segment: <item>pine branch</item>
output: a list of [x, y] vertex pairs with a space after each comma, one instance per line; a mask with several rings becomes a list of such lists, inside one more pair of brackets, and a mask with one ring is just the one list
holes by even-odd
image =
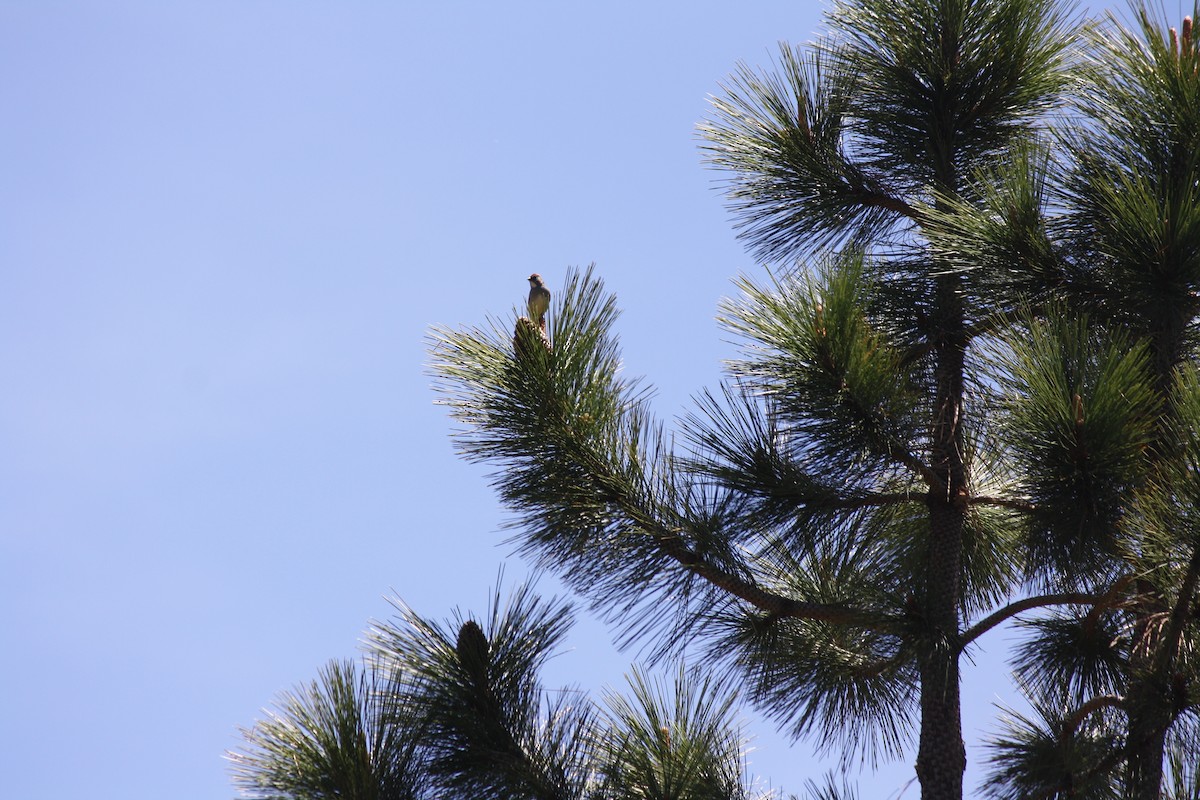
[[813, 620], [842, 625], [851, 625], [878, 632], [894, 630], [895, 621], [884, 618], [878, 613], [855, 609], [844, 605], [804, 602], [768, 591], [760, 586], [705, 562], [676, 535], [660, 530], [655, 536], [663, 552], [693, 574], [719, 589], [777, 618], [787, 617]]
[[[1128, 759], [1129, 753], [1136, 749], [1137, 743], [1127, 742], [1124, 748], [1113, 748], [1108, 755], [1074, 778], [1074, 784], [1085, 785], [1096, 777], [1109, 772]], [[1091, 699], [1077, 710], [1070, 719], [1076, 728], [1091, 713], [1105, 707], [1116, 707], [1128, 711], [1127, 703], [1124, 698], [1116, 696], [1102, 696]], [[1033, 800], [1056, 797], [1064, 787], [1047, 787], [1044, 791], [1034, 796]], [[1144, 739], [1148, 742], [1168, 729], [1171, 722], [1147, 733]]]
[[1117, 695], [1103, 695], [1091, 698], [1074, 711], [1071, 715], [1064, 720], [1063, 728], [1059, 735], [1064, 739], [1073, 736], [1086, 718], [1096, 711], [1106, 708], [1114, 708], [1125, 709], [1127, 705], [1125, 698]]
[[1007, 721], [1005, 735], [992, 740], [989, 745], [993, 770], [984, 788], [985, 794], [998, 800], [1030, 800], [1034, 798], [1113, 798], [1119, 795], [1120, 777], [1112, 772], [1125, 758], [1124, 742], [1114, 732], [1111, 719], [1106, 716], [1094, 722], [1087, 719], [1097, 712], [1109, 708], [1126, 708], [1127, 702], [1113, 694], [1096, 695], [1069, 708], [1062, 708], [1064, 698], [1057, 693], [1052, 700], [1030, 698], [1032, 705], [1040, 720], [1034, 720], [1013, 712]]
[[764, 260], [780, 259], [848, 237], [858, 239], [870, 232], [914, 221], [920, 214], [879, 170], [854, 158], [846, 140], [846, 112], [857, 89], [851, 77], [840, 70], [837, 57], [815, 51], [810, 55], [782, 44], [776, 72], [763, 74], [744, 66], [723, 85], [723, 96], [711, 99], [715, 118], [698, 126], [711, 164], [730, 173], [728, 194], [741, 235]]
[[1028, 500], [1027, 563], [1054, 586], [1071, 586], [1076, 579], [1089, 581], [1111, 574], [1114, 558], [1120, 558], [1121, 525], [1127, 508], [1133, 503], [1148, 469], [1146, 454], [1154, 439], [1162, 407], [1149, 372], [1149, 352], [1144, 343], [1090, 324], [1087, 317], [1070, 314], [1059, 306], [1043, 319], [1031, 320], [1006, 335], [993, 352], [992, 364], [1001, 404], [997, 430], [1021, 477], [1016, 490]]
[[744, 780], [743, 744], [735, 717], [735, 692], [710, 678], [690, 676], [680, 665], [671, 688], [649, 679], [637, 668], [628, 676], [630, 692], [621, 695], [606, 691], [607, 729], [599, 744], [601, 785], [597, 798], [710, 798], [714, 800], [768, 800], [775, 795], [751, 793]]
[[939, 473], [906, 448], [895, 446], [890, 449], [889, 453], [899, 465], [903, 466], [924, 482], [932, 490], [944, 495], [948, 490], [946, 482]]
[[818, 474], [863, 476], [868, 483], [897, 465], [930, 488], [940, 489], [941, 479], [913, 450], [913, 443], [922, 441], [924, 424], [919, 415], [924, 397], [918, 369], [903, 362], [903, 348], [895, 343], [891, 331], [875, 324], [868, 312], [879, 276], [861, 251], [849, 251], [827, 259], [814, 277], [772, 276], [770, 285], [759, 286], [744, 278], [738, 281], [744, 297], [723, 303], [719, 321], [731, 331], [747, 339], [747, 358], [729, 363], [736, 378], [758, 389], [770, 402], [769, 414], [779, 419], [778, 426]]
[[273, 709], [250, 729], [242, 728], [243, 750], [228, 753], [233, 779], [244, 797], [271, 800], [282, 798], [380, 797], [413, 800], [427, 796], [424, 741], [428, 730], [418, 714], [395, 698], [393, 677], [372, 665], [334, 661], [323, 667], [314, 681], [282, 695]]
[[563, 576], [566, 582], [610, 608], [626, 608], [655, 592], [676, 588], [686, 591], [691, 580], [771, 614], [878, 628], [891, 624], [879, 614], [841, 604], [810, 602], [762, 587], [733, 543], [747, 532], [712, 527], [726, 521], [710, 507], [690, 507], [703, 494], [677, 473], [660, 427], [651, 420], [644, 398], [633, 390], [635, 383], [618, 379], [619, 354], [609, 329], [616, 316], [614, 301], [589, 271], [570, 275], [548, 332], [552, 347], [531, 347], [517, 358], [501, 325], [493, 333], [436, 331], [434, 371], [454, 415], [466, 428], [458, 434], [460, 450], [470, 459], [496, 464], [495, 482], [505, 503], [518, 513], [525, 551]]
[[570, 607], [557, 601], [543, 602], [526, 583], [502, 600], [497, 587], [490, 614], [484, 624], [459, 616], [440, 625], [424, 619], [399, 601], [394, 601], [400, 617], [393, 623], [377, 623], [369, 633], [368, 644], [373, 664], [395, 678], [390, 691], [403, 708], [410, 709], [424, 725], [421, 741], [426, 758], [425, 770], [443, 792], [485, 800], [503, 800], [518, 796], [538, 800], [579, 800], [586, 794], [588, 747], [594, 735], [591, 704], [548, 703], [537, 673], [571, 626]]
[[924, 216], [922, 211], [900, 198], [878, 191], [870, 191], [864, 189], [857, 196], [859, 204], [867, 208], [878, 208], [888, 210], [919, 224], [923, 220]]
[[1103, 600], [1107, 594], [1098, 594], [1078, 592], [1065, 592], [1027, 597], [1009, 604], [984, 618], [967, 629], [959, 637], [958, 644], [960, 652], [981, 636], [1003, 622], [1021, 613], [1037, 608], [1064, 605], [1091, 605]]
[[1065, 56], [1071, 41], [1064, 12], [1048, 1], [959, 4], [866, 1], [837, 3], [829, 18], [838, 38], [819, 43], [857, 77], [850, 115], [860, 148], [874, 156], [873, 162], [888, 167], [894, 180], [901, 177], [910, 185], [926, 187], [933, 183], [954, 186], [954, 176], [994, 156], [1035, 124], [1037, 117], [1055, 104], [1066, 81]]
[[729, 619], [725, 639], [716, 641], [707, 653], [715, 661], [728, 659], [731, 669], [748, 688], [757, 706], [769, 717], [786, 726], [793, 736], [813, 736], [819, 750], [840, 752], [846, 763], [854, 759], [856, 753], [871, 761], [879, 754], [895, 757], [903, 751], [915, 710], [913, 693], [918, 657], [902, 632], [876, 633], [861, 627], [830, 624], [809, 619], [776, 619], [769, 616]]
[[1156, 659], [1156, 667], [1161, 671], [1165, 671], [1179, 656], [1185, 628], [1193, 611], [1193, 601], [1200, 578], [1200, 543], [1193, 547], [1194, 548], [1175, 603], [1171, 610]]
[[979, 505], [1005, 508], [1016, 511], [1025, 512], [1032, 512], [1036, 510], [1036, 505], [1028, 501], [1010, 498], [995, 497], [989, 496], [971, 496], [966, 499], [967, 505]]
[[989, 615], [966, 630], [960, 637], [960, 647], [964, 649], [972, 642], [996, 626], [1021, 613], [1037, 608], [1064, 605], [1087, 605], [1092, 606], [1084, 620], [1094, 625], [1095, 617], [1101, 612], [1117, 605], [1119, 597], [1135, 579], [1133, 575], [1124, 575], [1116, 579], [1105, 591], [1098, 593], [1070, 592], [1056, 593], [1027, 597], [1009, 604]]
[[877, 493], [871, 492], [860, 495], [823, 500], [818, 503], [821, 508], [841, 510], [857, 510], [874, 507], [912, 503], [915, 499], [913, 494], [908, 492], [890, 493]]

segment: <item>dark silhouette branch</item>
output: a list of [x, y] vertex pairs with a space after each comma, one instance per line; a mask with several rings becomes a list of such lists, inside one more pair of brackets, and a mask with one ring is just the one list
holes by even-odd
[[889, 454], [901, 465], [907, 468], [922, 479], [930, 488], [945, 490], [945, 481], [935, 470], [905, 448], [892, 447]]
[[1118, 604], [1117, 600], [1134, 581], [1135, 577], [1130, 573], [1117, 579], [1108, 590], [1104, 592], [1086, 616], [1084, 622], [1085, 628], [1089, 631], [1097, 625], [1101, 613], [1112, 608]]
[[764, 589], [758, 585], [707, 562], [686, 545], [679, 535], [665, 530], [655, 532], [654, 539], [660, 551], [693, 574], [715, 587], [749, 604], [773, 617], [780, 618], [784, 617], [810, 619], [840, 625], [851, 625], [874, 631], [885, 631], [891, 628], [880, 615], [837, 604], [815, 603], [797, 600]]
[[854, 199], [861, 205], [868, 208], [878, 208], [894, 212], [919, 224], [924, 216], [918, 209], [904, 200], [879, 191], [864, 188], [854, 193]]
[[1123, 697], [1116, 695], [1099, 695], [1088, 700], [1072, 713], [1070, 717], [1065, 719], [1063, 729], [1060, 735], [1064, 740], [1075, 735], [1079, 727], [1088, 716], [1101, 709], [1112, 707], [1124, 709], [1126, 701]]
[[1024, 598], [999, 609], [966, 630], [960, 638], [960, 647], [964, 648], [989, 630], [1017, 614], [1036, 608], [1058, 605], [1090, 605], [1092, 608], [1085, 619], [1085, 623], [1094, 625], [1098, 614], [1119, 604], [1119, 598], [1134, 579], [1132, 575], [1124, 575], [1115, 580], [1112, 585], [1100, 593], [1072, 592], [1050, 594]]
[[[1082, 786], [1096, 776], [1109, 772], [1127, 759], [1129, 754], [1138, 742], [1127, 742], [1125, 747], [1116, 749], [1089, 769], [1080, 774], [1073, 782], [1075, 786]], [[1104, 707], [1116, 707], [1127, 711], [1125, 698], [1111, 695], [1103, 695], [1091, 699], [1077, 710], [1068, 721], [1075, 723], [1071, 726], [1073, 732], [1087, 715]], [[1037, 795], [1034, 800], [1039, 800], [1056, 796], [1066, 787], [1049, 787]], [[1144, 737], [1142, 743], [1149, 741], [1169, 728], [1171, 723], [1156, 727]]]
[[959, 638], [959, 649], [962, 650], [985, 633], [1005, 621], [1019, 614], [1032, 609], [1060, 605], [1092, 605], [1100, 601], [1105, 595], [1080, 592], [1064, 592], [1023, 598], [999, 609], [965, 630]]
[[[659, 552], [705, 582], [773, 617], [810, 619], [840, 625], [850, 625], [878, 632], [888, 632], [894, 627], [884, 615], [838, 604], [814, 603], [794, 599], [765, 589], [757, 584], [709, 562], [688, 545], [679, 529], [664, 525], [653, 511], [639, 503], [625, 487], [625, 482], [611, 474], [611, 468], [601, 456], [590, 454], [582, 460], [590, 464], [591, 477], [602, 487], [610, 502], [628, 519], [646, 532]], [[898, 494], [892, 496], [877, 496], [882, 503], [886, 497], [892, 502], [907, 495]]]
[[1011, 510], [1019, 511], [1028, 513], [1036, 510], [1036, 505], [1028, 501], [1011, 498], [1006, 498], [986, 496], [977, 496], [967, 498], [967, 505], [981, 505], [1007, 508]]
[[1161, 646], [1156, 659], [1156, 668], [1163, 673], [1178, 656], [1183, 637], [1183, 633], [1192, 609], [1193, 600], [1200, 577], [1200, 545], [1197, 545], [1194, 549], [1175, 604], [1171, 610]]
[[923, 496], [906, 493], [870, 493], [864, 495], [841, 498], [824, 499], [804, 504], [809, 508], [852, 510], [921, 501]]

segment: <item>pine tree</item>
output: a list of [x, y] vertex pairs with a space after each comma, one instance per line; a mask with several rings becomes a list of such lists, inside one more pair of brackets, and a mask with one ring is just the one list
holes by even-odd
[[[1033, 705], [994, 740], [987, 792], [998, 799], [1200, 797], [1195, 753], [1200, 751], [1200, 382], [1196, 330], [1200, 301], [1200, 73], [1191, 22], [1168, 34], [1138, 5], [1136, 29], [1078, 24], [1052, 0], [842, 0], [830, 10], [830, 35], [807, 48], [783, 47], [774, 71], [738, 70], [701, 129], [708, 159], [725, 173], [737, 227], [754, 254], [772, 267], [765, 280], [739, 279], [740, 298], [723, 303], [720, 320], [745, 346], [720, 390], [703, 393], [673, 434], [654, 419], [642, 384], [621, 376], [615, 302], [591, 268], [569, 274], [546, 319], [433, 332], [433, 368], [465, 457], [497, 466], [493, 482], [514, 515], [520, 549], [665, 659], [699, 649], [706, 676], [734, 680], [771, 719], [846, 756], [895, 757], [915, 743], [923, 799], [960, 800], [966, 755], [960, 722], [959, 666], [966, 649], [996, 627], [1032, 612], [1015, 659]], [[399, 629], [377, 631], [375, 668], [404, 679], [384, 694], [417, 699], [388, 707], [436, 709], [403, 724], [420, 735], [416, 773], [446, 791], [480, 797], [739, 796], [722, 734], [695, 759], [667, 718], [720, 719], [726, 707], [708, 695], [671, 706], [635, 678], [636, 716], [614, 701], [615, 733], [600, 734], [585, 706], [543, 708], [535, 671], [556, 630], [555, 614], [523, 600], [518, 622], [458, 620], [441, 628], [407, 615]], [[285, 773], [286, 727], [266, 726], [242, 776]], [[299, 720], [326, 692], [317, 685], [287, 710]], [[809, 787], [815, 797], [839, 796], [833, 784]], [[360, 755], [326, 763], [377, 763]], [[679, 774], [703, 777], [681, 791]]]
[[989, 201], [982, 208], [958, 204], [934, 226], [942, 253], [963, 268], [983, 263], [1010, 265], [1010, 274], [1052, 275], [1059, 317], [1008, 340], [1001, 379], [1011, 399], [1004, 437], [1024, 467], [1020, 481], [1040, 511], [1033, 529], [1048, 582], [1098, 594], [1099, 602], [1034, 621], [1018, 658], [1041, 720], [1018, 719], [996, 744], [997, 778], [991, 789], [996, 797], [1087, 796], [1148, 800], [1163, 796], [1165, 764], [1175, 797], [1200, 797], [1195, 753], [1200, 752], [1199, 606], [1200, 540], [1196, 524], [1200, 455], [1197, 450], [1197, 320], [1200, 313], [1200, 56], [1189, 16], [1177, 31], [1135, 4], [1132, 27], [1114, 17], [1088, 30], [1072, 92], [1074, 113], [1060, 124], [1051, 145], [1016, 169], [996, 170], [980, 180]]
[[[702, 129], [711, 163], [730, 173], [729, 192], [742, 234], [758, 257], [786, 266], [763, 285], [742, 279], [742, 299], [726, 304], [721, 320], [748, 344], [721, 391], [700, 396], [697, 412], [682, 422], [685, 447], [674, 450], [636, 383], [618, 377], [619, 353], [611, 330], [617, 311], [591, 270], [572, 275], [552, 318], [548, 348], [511, 348], [504, 327], [434, 333], [434, 370], [461, 429], [458, 442], [465, 457], [498, 465], [494, 484], [517, 517], [523, 551], [625, 624], [630, 637], [659, 632], [660, 655], [671, 653], [698, 634], [712, 659], [742, 679], [761, 709], [797, 734], [817, 732], [828, 746], [842, 742], [848, 754], [897, 755], [917, 730], [917, 771], [925, 800], [961, 799], [965, 754], [960, 721], [959, 664], [965, 648], [987, 629], [1021, 610], [1088, 599], [1059, 591], [994, 609], [1022, 579], [1017, 518], [1033, 512], [1029, 499], [993, 490], [987, 425], [978, 343], [1007, 326], [1020, 308], [1014, 293], [993, 296], [994, 269], [957, 269], [931, 247], [926, 225], [956, 204], [980, 205], [972, 176], [992, 164], [1022, 160], [1063, 87], [1070, 34], [1063, 12], [1046, 0], [863, 0], [836, 4], [829, 17], [834, 33], [807, 51], [784, 47], [774, 75], [742, 68]], [[1022, 288], [1043, 297], [1054, 276], [1028, 274]]]

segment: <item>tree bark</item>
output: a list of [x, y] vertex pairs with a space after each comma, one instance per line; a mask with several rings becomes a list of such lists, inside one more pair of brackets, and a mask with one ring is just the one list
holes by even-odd
[[935, 347], [935, 402], [931, 433], [931, 465], [941, 484], [932, 486], [927, 497], [929, 512], [929, 536], [926, 553], [923, 614], [926, 633], [925, 649], [920, 672], [921, 727], [916, 771], [922, 787], [922, 800], [961, 800], [966, 761], [965, 746], [962, 738], [959, 657], [962, 563], [968, 477], [963, 457], [961, 418], [966, 337], [964, 316], [957, 278], [948, 274], [938, 279], [938, 298], [943, 321]]
[[931, 534], [927, 559], [927, 596], [925, 608], [929, 639], [920, 672], [921, 683], [920, 690], [921, 721], [919, 749], [916, 770], [922, 789], [921, 800], [962, 800], [966, 758], [961, 726], [959, 656], [957, 644], [959, 576], [961, 561], [962, 514], [941, 500], [931, 500]]
[[1163, 708], [1162, 700], [1152, 688], [1155, 680], [1148, 676], [1139, 680], [1132, 688], [1137, 692], [1129, 697], [1129, 734], [1126, 787], [1125, 796], [1128, 800], [1159, 800], [1164, 772], [1163, 768], [1166, 734], [1172, 720], [1170, 710]]
[[[1200, 549], [1193, 553], [1174, 609], [1164, 633], [1159, 632], [1154, 619], [1167, 612], [1158, 589], [1147, 581], [1138, 581], [1137, 593], [1147, 600], [1137, 608], [1130, 659], [1131, 675], [1126, 690], [1129, 703], [1125, 796], [1127, 800], [1158, 800], [1161, 796], [1167, 733], [1175, 717], [1168, 683], [1174, 670], [1183, 623], [1181, 614], [1190, 608], [1200, 566]], [[1178, 303], [1176, 313], [1160, 315], [1149, 332], [1156, 387], [1164, 403], [1164, 419], [1149, 455], [1154, 462], [1168, 458], [1167, 449], [1174, 446], [1167, 421], [1174, 413], [1172, 406], [1174, 370], [1184, 359], [1184, 331], [1196, 312], [1189, 302]]]

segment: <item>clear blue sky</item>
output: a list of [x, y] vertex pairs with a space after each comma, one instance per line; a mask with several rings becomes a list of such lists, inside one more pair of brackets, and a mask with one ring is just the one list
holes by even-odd
[[[734, 274], [757, 269], [735, 238], [692, 131], [737, 60], [766, 64], [778, 40], [808, 41], [820, 25], [820, 5], [795, 1], [546, 3], [376, 2], [75, 2], [2, 0], [0, 9], [0, 520], [0, 596], [5, 654], [0, 661], [0, 764], [5, 796], [33, 800], [73, 797], [196, 800], [232, 795], [222, 754], [281, 690], [310, 679], [327, 659], [352, 656], [369, 619], [387, 617], [393, 591], [426, 616], [443, 617], [455, 606], [482, 609], [502, 563], [511, 582], [528, 572], [502, 543], [504, 515], [479, 469], [456, 459], [424, 366], [428, 326], [472, 324], [512, 311], [536, 270], [555, 288], [568, 266], [594, 262], [624, 310], [619, 326], [628, 370], [658, 386], [657, 411], [669, 420], [719, 377], [719, 360], [734, 352], [711, 319]], [[615, 652], [605, 627], [585, 619], [547, 676], [549, 684], [618, 685], [633, 653]], [[822, 770], [803, 741], [790, 749], [767, 725], [756, 723], [752, 770], [791, 791]], [[967, 732], [973, 762], [1007, 672], [996, 636], [966, 676]], [[863, 782], [863, 797], [887, 797], [912, 775], [906, 762]]]

